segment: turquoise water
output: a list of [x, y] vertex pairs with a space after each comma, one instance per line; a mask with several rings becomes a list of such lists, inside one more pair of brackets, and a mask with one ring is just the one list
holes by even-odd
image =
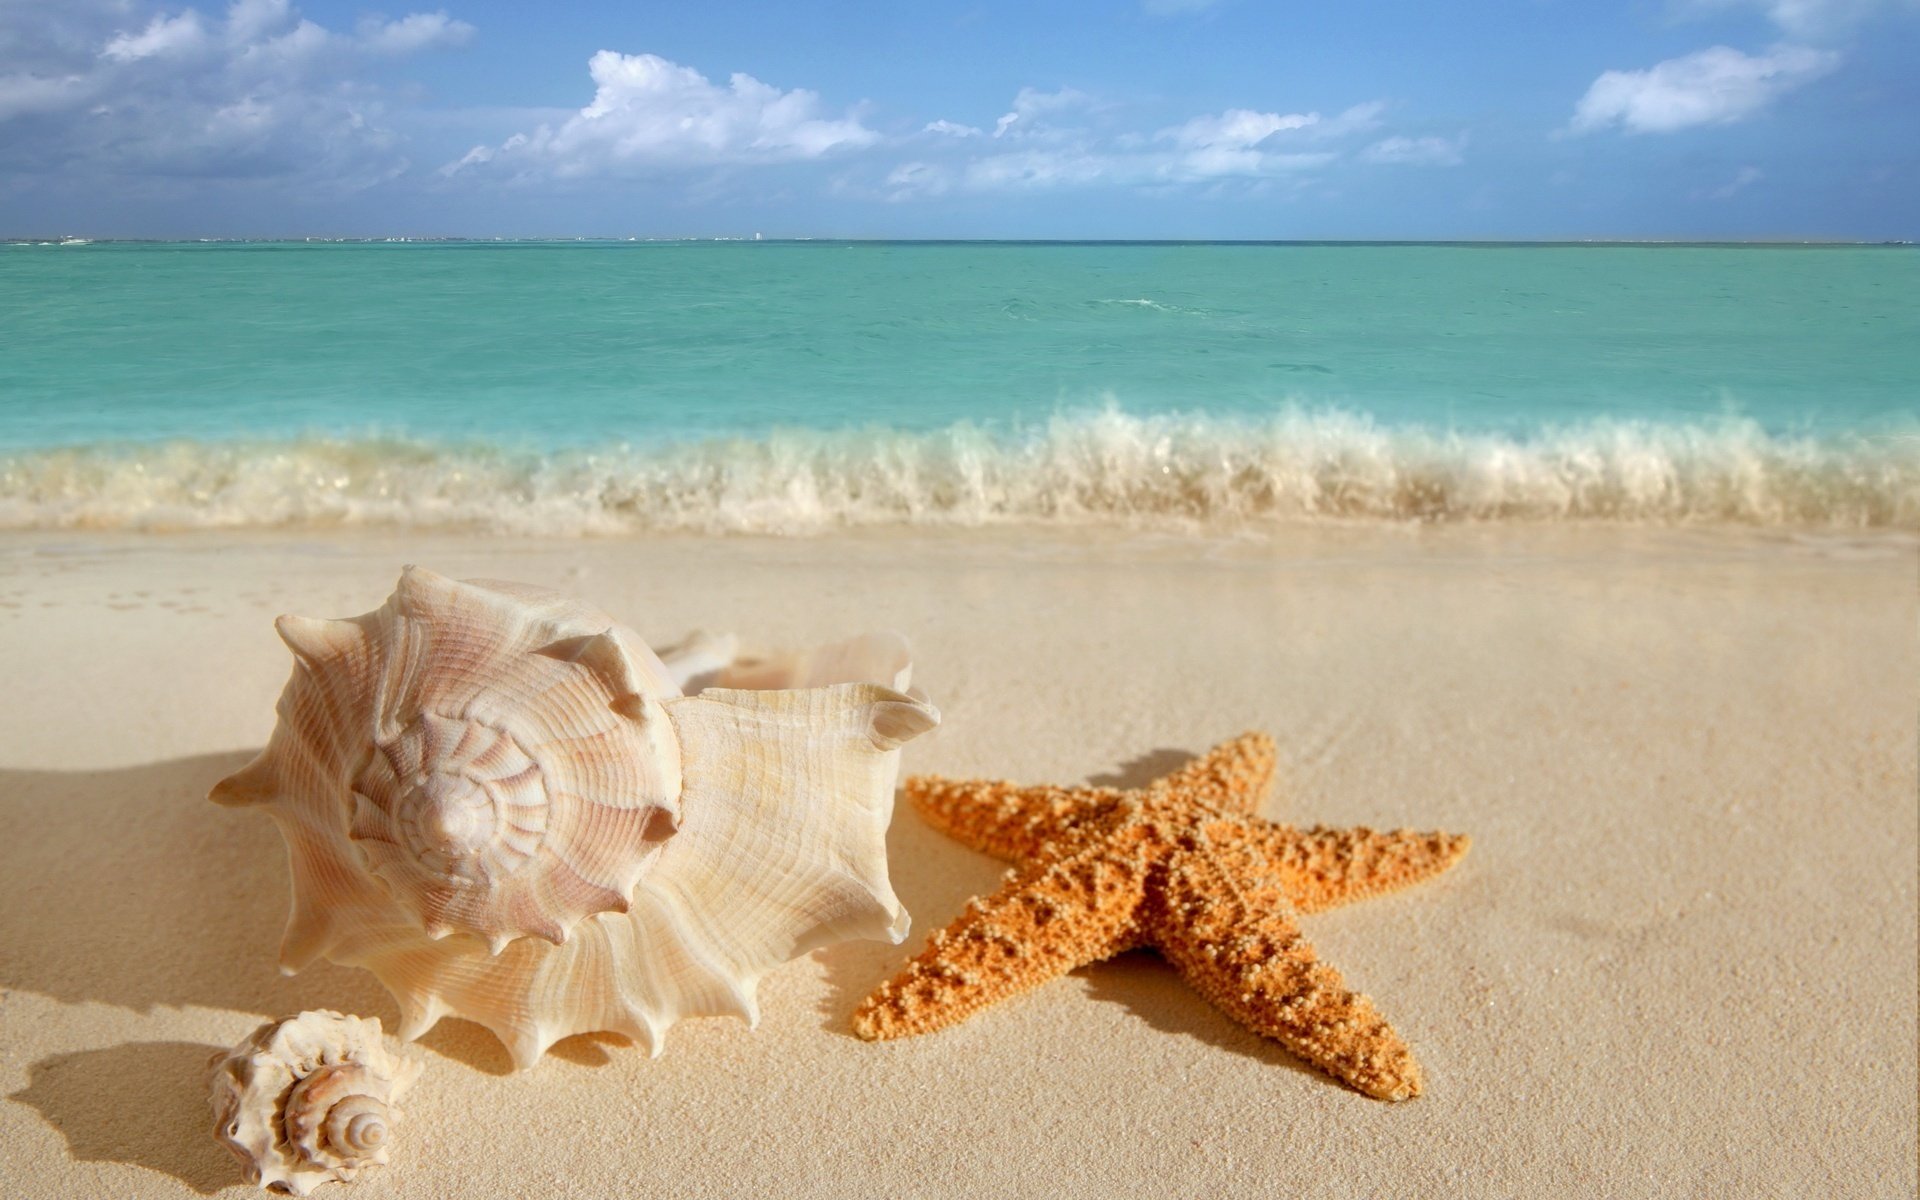
[[1231, 522], [1320, 516], [1651, 519], [1920, 525], [1920, 255], [1896, 248], [550, 242], [546, 243], [13, 245], [0, 248], [0, 525], [436, 524], [572, 532], [691, 528], [798, 532], [837, 525], [1081, 520]]

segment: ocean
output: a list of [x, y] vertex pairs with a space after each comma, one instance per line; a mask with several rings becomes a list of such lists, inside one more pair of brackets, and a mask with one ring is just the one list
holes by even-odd
[[1241, 532], [1293, 521], [1604, 521], [1920, 530], [1920, 254], [1901, 246], [725, 242], [549, 242], [0, 244], [0, 529], [387, 528], [611, 535], [674, 531], [804, 534], [849, 527], [1080, 524]]

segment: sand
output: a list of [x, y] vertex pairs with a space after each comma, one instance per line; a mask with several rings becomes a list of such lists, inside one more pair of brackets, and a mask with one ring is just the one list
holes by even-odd
[[908, 749], [907, 769], [1045, 780], [1139, 781], [1245, 727], [1274, 733], [1283, 763], [1270, 817], [1469, 831], [1475, 849], [1458, 870], [1412, 891], [1304, 920], [1309, 937], [1401, 1029], [1425, 1065], [1428, 1094], [1393, 1106], [1348, 1091], [1215, 1013], [1148, 952], [1086, 969], [940, 1035], [872, 1046], [848, 1034], [850, 1009], [1002, 869], [898, 812], [891, 837], [894, 883], [916, 920], [907, 945], [843, 944], [787, 966], [763, 986], [761, 1027], [713, 1019], [679, 1025], [656, 1061], [613, 1038], [573, 1038], [525, 1075], [479, 1027], [449, 1020], [431, 1033], [395, 1164], [336, 1196], [1171, 1196], [1912, 1195], [1916, 1187], [1916, 839], [1920, 816], [1920, 551], [1911, 539], [1508, 526], [1485, 529], [1320, 528], [1243, 541], [1111, 535], [524, 542], [447, 538], [15, 535], [0, 539], [0, 815], [0, 1191], [11, 1196], [254, 1194], [206, 1130], [205, 1059], [267, 1017], [322, 1006], [395, 1020], [396, 1008], [369, 975], [323, 963], [289, 980], [272, 966], [288, 893], [278, 836], [263, 815], [206, 804], [205, 789], [263, 743], [289, 660], [267, 625], [276, 612], [346, 615], [378, 604], [403, 561], [572, 589], [662, 640], [701, 624], [782, 646], [888, 625], [909, 632], [944, 725]]

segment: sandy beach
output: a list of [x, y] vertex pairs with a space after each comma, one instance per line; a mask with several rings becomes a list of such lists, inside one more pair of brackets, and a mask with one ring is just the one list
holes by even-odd
[[1303, 920], [1308, 937], [1405, 1035], [1426, 1069], [1427, 1095], [1393, 1106], [1351, 1092], [1213, 1010], [1150, 952], [1090, 967], [941, 1034], [876, 1045], [852, 1037], [848, 1014], [1003, 869], [897, 810], [890, 839], [893, 883], [915, 921], [905, 945], [840, 944], [780, 969], [761, 988], [762, 1024], [706, 1019], [676, 1026], [657, 1060], [613, 1037], [574, 1037], [525, 1074], [480, 1027], [448, 1019], [429, 1034], [393, 1165], [321, 1196], [1441, 1196], [1912, 1195], [1916, 1187], [1916, 839], [1920, 832], [1920, 549], [1912, 538], [1561, 525], [1419, 528], [1321, 525], [1245, 540], [1088, 533], [536, 541], [435, 536], [10, 534], [0, 538], [0, 647], [11, 683], [0, 705], [0, 1191], [24, 1197], [257, 1195], [207, 1129], [205, 1061], [270, 1017], [325, 1007], [395, 1021], [397, 1008], [370, 974], [323, 963], [287, 979], [273, 966], [288, 893], [282, 841], [264, 815], [207, 804], [205, 791], [264, 743], [290, 660], [269, 625], [278, 612], [345, 616], [380, 604], [404, 562], [570, 590], [663, 642], [700, 626], [776, 649], [883, 627], [905, 631], [943, 725], [906, 750], [906, 771], [1064, 782], [1140, 782], [1246, 728], [1278, 739], [1281, 779], [1264, 812], [1280, 820], [1463, 831], [1475, 840], [1462, 866], [1414, 890]]

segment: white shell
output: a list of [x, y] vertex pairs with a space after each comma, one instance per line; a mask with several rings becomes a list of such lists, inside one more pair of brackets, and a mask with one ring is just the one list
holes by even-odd
[[241, 1162], [251, 1183], [304, 1197], [315, 1185], [334, 1180], [349, 1182], [365, 1167], [387, 1164], [394, 1129], [402, 1115], [396, 1101], [421, 1071], [418, 1061], [388, 1052], [383, 1043], [380, 1022], [327, 1011], [312, 1011], [261, 1026], [245, 1041], [211, 1060], [210, 1101], [214, 1116], [214, 1134]]
[[777, 692], [716, 688], [685, 697], [676, 678], [729, 678], [729, 641], [702, 635], [675, 651], [678, 673], [604, 613], [558, 594], [511, 583], [451, 580], [409, 567], [385, 607], [346, 621], [281, 617], [277, 627], [299, 661], [278, 705], [280, 720], [264, 753], [212, 791], [216, 802], [264, 805], [288, 841], [295, 900], [280, 959], [290, 972], [321, 956], [372, 970], [399, 1000], [409, 1041], [449, 1013], [487, 1025], [524, 1069], [566, 1035], [607, 1029], [643, 1040], [657, 1053], [667, 1026], [686, 1016], [734, 1014], [754, 1020], [757, 981], [774, 965], [850, 937], [903, 938], [908, 921], [887, 880], [885, 843], [901, 744], [938, 723], [931, 705], [880, 684], [841, 682], [854, 670], [906, 685], [905, 645], [888, 634], [753, 668], [753, 682], [831, 684]]

